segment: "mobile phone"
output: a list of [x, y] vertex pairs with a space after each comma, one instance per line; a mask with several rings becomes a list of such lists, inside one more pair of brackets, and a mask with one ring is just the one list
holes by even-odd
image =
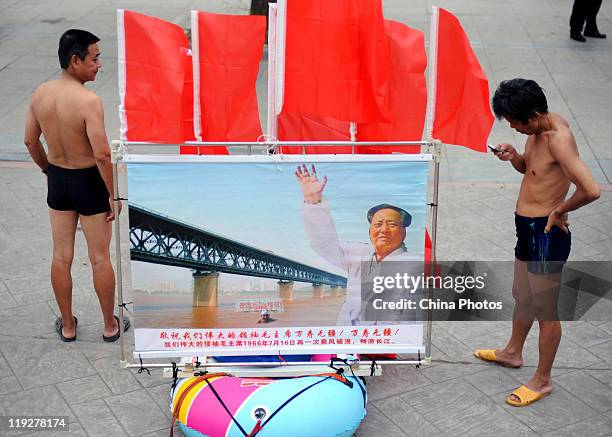
[[501, 151], [497, 149], [497, 148], [490, 144], [487, 144], [487, 147], [495, 154], [500, 152]]

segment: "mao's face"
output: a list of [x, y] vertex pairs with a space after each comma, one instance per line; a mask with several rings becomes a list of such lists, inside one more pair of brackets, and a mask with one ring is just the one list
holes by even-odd
[[373, 215], [370, 225], [370, 239], [376, 253], [385, 255], [393, 251], [401, 246], [406, 236], [406, 231], [403, 225], [400, 213], [392, 209], [381, 209]]

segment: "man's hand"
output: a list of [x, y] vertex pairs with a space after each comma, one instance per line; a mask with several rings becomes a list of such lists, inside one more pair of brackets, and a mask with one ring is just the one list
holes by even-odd
[[327, 178], [325, 175], [322, 180], [318, 180], [315, 167], [316, 166], [312, 165], [312, 173], [309, 172], [305, 164], [298, 166], [295, 175], [304, 196], [304, 202], [310, 204], [317, 204], [321, 202], [322, 197], [322, 193], [327, 182]]
[[554, 209], [549, 215], [548, 219], [547, 224], [544, 231], [546, 233], [550, 232], [552, 226], [556, 226], [564, 232], [569, 233], [568, 225], [569, 225], [568, 217], [568, 213], [562, 213]]
[[118, 211], [115, 211], [115, 205], [112, 196], [110, 198], [109, 196], [109, 201], [111, 210], [109, 211], [107, 216], [106, 219], [107, 222], [110, 222], [114, 220], [118, 217], [121, 212], [122, 208], [122, 203], [120, 199], [118, 202]]
[[516, 157], [517, 153], [515, 148], [509, 144], [505, 143], [496, 145], [498, 151], [494, 153], [500, 160], [505, 161], [510, 161]]

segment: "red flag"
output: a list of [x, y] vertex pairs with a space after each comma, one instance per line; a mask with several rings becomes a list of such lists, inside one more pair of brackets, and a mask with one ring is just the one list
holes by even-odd
[[292, 0], [287, 3], [284, 93], [282, 112], [308, 114], [332, 117], [338, 120], [357, 122], [376, 122], [388, 120], [385, 104], [386, 84], [389, 76], [388, 43], [384, 29], [381, 0], [328, 1], [324, 0]]
[[[282, 141], [327, 141], [350, 141], [350, 123], [336, 120], [330, 117], [326, 117], [307, 114], [280, 113], [278, 117], [278, 139]], [[308, 146], [306, 143], [304, 149], [300, 146], [282, 146], [281, 152], [287, 154], [300, 154], [304, 153], [309, 154], [348, 154], [352, 153], [352, 146]]]
[[437, 74], [435, 98], [435, 113], [433, 124], [432, 137], [448, 144], [461, 145], [485, 153], [487, 140], [493, 124], [494, 118], [490, 108], [489, 97], [488, 80], [475, 55], [467, 37], [457, 18], [446, 10], [439, 8], [437, 54], [436, 58], [437, 66]]
[[425, 262], [428, 263], [432, 261], [432, 247], [433, 247], [431, 238], [430, 237], [428, 230], [426, 228], [425, 233]]
[[194, 80], [196, 84], [196, 102], [199, 98], [200, 120], [201, 132], [196, 123], [196, 137], [200, 133], [203, 141], [256, 141], [262, 134], [256, 91], [256, 82], [263, 51], [265, 37], [266, 21], [265, 16], [238, 16], [193, 12], [197, 15], [196, 26], [192, 26], [193, 54], [195, 58]]
[[167, 143], [180, 143], [184, 141], [182, 104], [185, 73], [185, 53], [190, 46], [182, 27], [159, 19], [130, 11], [118, 10], [118, 27], [120, 108], [121, 138], [130, 141], [143, 141]]
[[[388, 83], [386, 104], [390, 119], [389, 123], [360, 123], [357, 127], [357, 140], [362, 141], [421, 141], [426, 114], [427, 92], [425, 70], [427, 63], [423, 32], [409, 27], [401, 23], [390, 20], [385, 20], [385, 28], [389, 43], [390, 53], [389, 57], [390, 67], [390, 75]], [[382, 147], [360, 146], [357, 153], [390, 153], [394, 152], [411, 153], [420, 153], [420, 146], [388, 146]]]

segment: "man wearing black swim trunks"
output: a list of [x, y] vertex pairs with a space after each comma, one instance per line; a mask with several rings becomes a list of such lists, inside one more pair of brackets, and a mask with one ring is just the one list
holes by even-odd
[[[600, 190], [591, 173], [579, 157], [576, 142], [567, 122], [559, 115], [548, 111], [547, 101], [543, 91], [535, 81], [522, 79], [512, 79], [501, 83], [493, 96], [493, 110], [499, 119], [505, 118], [512, 128], [528, 137], [523, 155], [519, 154], [511, 144], [497, 144], [495, 154], [501, 161], [509, 161], [516, 170], [524, 175], [516, 205], [515, 217], [517, 240], [515, 251], [513, 294], [515, 301], [511, 336], [505, 348], [475, 351], [477, 357], [511, 367], [520, 367], [523, 363], [522, 352], [525, 341], [535, 319], [539, 322], [539, 359], [538, 366], [532, 378], [508, 397], [507, 402], [514, 406], [528, 405], [552, 392], [551, 371], [561, 336], [561, 327], [557, 313], [557, 299], [560, 286], [562, 268], [570, 253], [571, 241], [568, 218], [568, 212], [573, 211], [599, 198]], [[571, 184], [575, 184], [576, 190], [570, 197], [566, 198]]]
[[[94, 80], [100, 68], [98, 38], [87, 31], [72, 29], [65, 32], [60, 38], [58, 54], [62, 71], [59, 78], [42, 84], [34, 91], [27, 114], [24, 141], [34, 161], [47, 176], [48, 190], [47, 198], [53, 238], [53, 256], [51, 268], [51, 281], [61, 315], [56, 321], [56, 329], [62, 341], [75, 341], [77, 320], [72, 313], [72, 287], [71, 266], [73, 258], [76, 228], [79, 218], [87, 243], [89, 256], [92, 266], [94, 287], [99, 299], [104, 319], [103, 340], [114, 341], [119, 337], [118, 319], [114, 316], [115, 298], [115, 278], [110, 256], [111, 223], [120, 212], [114, 210], [114, 202], [109, 193], [113, 193], [113, 178], [109, 146], [105, 131], [103, 109], [101, 99], [94, 93], [83, 86], [85, 82]], [[47, 153], [39, 140], [43, 134], [48, 147]]]

